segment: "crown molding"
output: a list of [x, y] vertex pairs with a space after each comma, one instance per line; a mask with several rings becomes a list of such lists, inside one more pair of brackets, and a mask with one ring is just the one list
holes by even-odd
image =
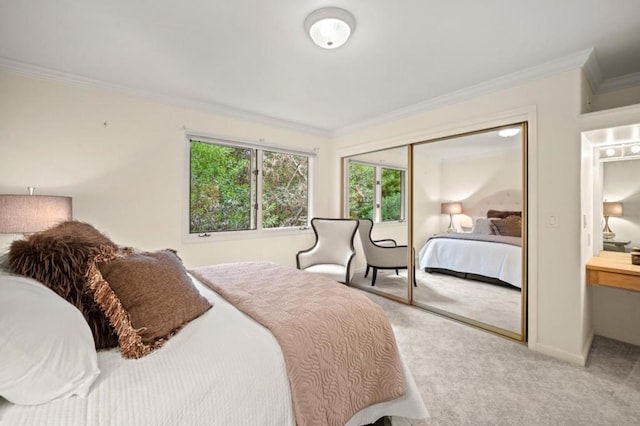
[[390, 121], [408, 117], [415, 114], [466, 100], [517, 85], [526, 82], [547, 77], [562, 72], [583, 67], [592, 56], [594, 60], [592, 47], [565, 57], [522, 70], [475, 85], [393, 111], [350, 125], [334, 130], [331, 134], [332, 138], [342, 136], [370, 127], [381, 125]]
[[587, 49], [562, 58], [522, 70], [434, 98], [333, 130], [305, 125], [252, 112], [217, 103], [201, 101], [137, 89], [130, 87], [12, 60], [7, 58], [0, 57], [0, 68], [20, 74], [41, 79], [56, 81], [82, 87], [103, 89], [158, 102], [207, 112], [288, 129], [327, 138], [333, 138], [350, 134], [368, 127], [378, 126], [393, 120], [404, 118], [422, 112], [466, 100], [537, 79], [543, 78], [572, 69], [583, 68], [585, 76], [595, 94], [617, 90], [631, 86], [640, 85], [640, 72], [604, 80], [593, 49]]
[[608, 79], [602, 82], [602, 83], [599, 87], [598, 93], [602, 93], [609, 92], [626, 88], [640, 85], [640, 72], [636, 72], [618, 77]]
[[87, 88], [94, 88], [119, 92], [123, 94], [170, 105], [183, 107], [221, 115], [236, 119], [242, 119], [267, 125], [285, 128], [305, 133], [329, 138], [331, 134], [330, 130], [305, 125], [252, 112], [217, 103], [200, 101], [183, 97], [170, 95], [137, 89], [127, 86], [90, 78], [84, 76], [38, 66], [0, 57], [0, 69], [4, 69], [18, 74], [41, 79], [54, 81]]

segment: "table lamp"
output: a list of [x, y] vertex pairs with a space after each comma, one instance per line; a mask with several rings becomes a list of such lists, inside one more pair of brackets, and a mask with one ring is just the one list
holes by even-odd
[[71, 197], [59, 196], [45, 196], [33, 195], [34, 188], [29, 186], [29, 195], [4, 194], [0, 194], [0, 234], [12, 234], [19, 233], [26, 234], [38, 232], [49, 228], [62, 221], [71, 220], [72, 216], [72, 201]]
[[462, 202], [445, 202], [441, 204], [441, 214], [450, 214], [450, 222], [448, 227], [447, 232], [456, 232], [456, 229], [453, 224], [453, 215], [462, 214]]
[[616, 235], [610, 228], [608, 222], [610, 216], [617, 217], [623, 216], [623, 203], [619, 202], [603, 202], [603, 214], [605, 218], [605, 225], [603, 231], [603, 238], [606, 240], [612, 240]]

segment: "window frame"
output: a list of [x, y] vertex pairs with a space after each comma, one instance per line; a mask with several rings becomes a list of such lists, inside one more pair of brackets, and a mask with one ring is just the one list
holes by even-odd
[[[275, 145], [259, 143], [231, 138], [192, 132], [186, 132], [185, 137], [185, 168], [183, 210], [183, 242], [204, 242], [214, 240], [235, 239], [247, 237], [256, 238], [271, 236], [275, 234], [281, 235], [286, 234], [299, 234], [303, 232], [310, 232], [310, 221], [314, 214], [315, 184], [315, 179], [317, 163], [316, 152], [296, 149]], [[191, 142], [199, 142], [235, 148], [252, 149], [251, 173], [257, 173], [255, 180], [255, 198], [252, 197], [251, 203], [255, 212], [250, 220], [255, 221], [255, 229], [212, 231], [201, 233], [191, 233], [191, 202], [190, 198], [191, 186]], [[308, 157], [307, 180], [307, 223], [303, 226], [264, 228], [262, 222], [263, 199], [262, 194], [263, 185], [262, 180], [262, 160], [264, 151], [302, 156]]]
[[[407, 168], [385, 164], [380, 164], [371, 162], [349, 159], [345, 164], [345, 172], [346, 177], [345, 182], [345, 211], [348, 218], [350, 214], [350, 180], [351, 164], [357, 164], [374, 168], [373, 218], [373, 222], [382, 224], [387, 223], [401, 223], [406, 221], [407, 195]], [[399, 219], [388, 220], [382, 221], [382, 169], [401, 171], [401, 210]]]

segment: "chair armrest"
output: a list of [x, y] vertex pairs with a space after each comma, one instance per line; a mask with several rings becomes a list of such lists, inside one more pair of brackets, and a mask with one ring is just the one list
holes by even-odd
[[379, 250], [375, 251], [374, 255], [367, 257], [367, 263], [373, 266], [381, 268], [391, 268], [396, 267], [401, 268], [407, 266], [407, 253], [408, 245], [400, 245], [402, 246], [388, 247], [379, 246]]
[[318, 264], [340, 264], [347, 268], [349, 268], [351, 262], [355, 255], [355, 251], [351, 250], [345, 253], [343, 258], [336, 258], [335, 256], [331, 256], [317, 246], [311, 248], [306, 250], [300, 251], [296, 254], [296, 265], [298, 269], [305, 269], [310, 266]]
[[379, 240], [373, 240], [373, 243], [381, 247], [395, 247], [397, 246], [397, 242], [393, 239], [383, 239]]
[[314, 252], [315, 246], [309, 249], [300, 251], [296, 254], [296, 265], [298, 269], [304, 269], [315, 264], [314, 260]]

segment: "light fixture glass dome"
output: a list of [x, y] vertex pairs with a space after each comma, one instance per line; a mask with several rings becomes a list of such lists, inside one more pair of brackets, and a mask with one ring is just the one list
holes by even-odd
[[332, 49], [342, 46], [348, 39], [355, 29], [355, 19], [351, 13], [343, 9], [334, 7], [325, 7], [317, 10], [308, 15], [304, 23], [305, 29], [308, 33], [315, 44], [323, 48]]
[[507, 129], [503, 129], [498, 132], [499, 136], [504, 137], [509, 137], [514, 136], [520, 133], [520, 128], [505, 128]]

